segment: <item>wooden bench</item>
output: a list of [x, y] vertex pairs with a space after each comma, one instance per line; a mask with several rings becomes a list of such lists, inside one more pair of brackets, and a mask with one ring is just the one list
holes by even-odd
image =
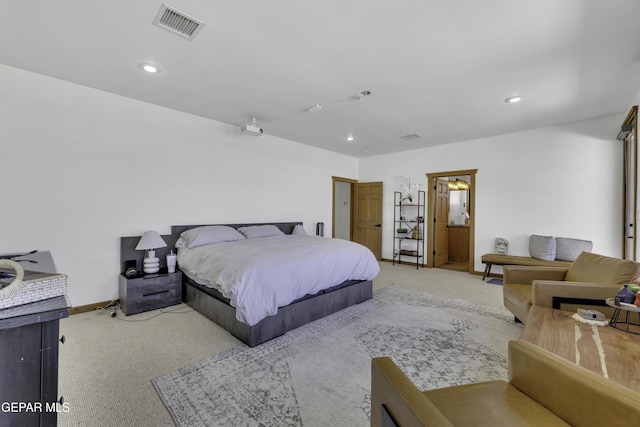
[[535, 266], [547, 266], [568, 267], [573, 263], [569, 261], [559, 261], [557, 260], [549, 261], [537, 259], [530, 257], [499, 254], [486, 254], [481, 257], [482, 263], [486, 264], [486, 265], [482, 279], [483, 281], [490, 273], [492, 265], [512, 265]]

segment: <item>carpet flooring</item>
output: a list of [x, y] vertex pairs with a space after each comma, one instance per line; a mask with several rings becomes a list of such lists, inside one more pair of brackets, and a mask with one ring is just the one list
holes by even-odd
[[[70, 406], [70, 412], [58, 414], [59, 427], [86, 426], [103, 427], [138, 426], [143, 427], [174, 426], [175, 422], [151, 383], [154, 379], [244, 344], [224, 330], [184, 304], [163, 308], [126, 317], [120, 310], [114, 319], [100, 310], [73, 315], [60, 321], [61, 332], [66, 338], [65, 344], [60, 346], [59, 375], [59, 393]], [[381, 261], [381, 271], [374, 281], [374, 293], [391, 286], [413, 289], [464, 300], [469, 304], [492, 307], [503, 310], [502, 287], [483, 282], [481, 274], [471, 274], [435, 268], [419, 268]]]
[[370, 413], [370, 359], [377, 356], [390, 356], [420, 389], [430, 389], [465, 383], [507, 378], [507, 342], [520, 336], [521, 328], [503, 308], [492, 308], [424, 291], [397, 287], [392, 285], [376, 293], [373, 299], [314, 322], [254, 348], [238, 346], [154, 379], [153, 385], [178, 426], [368, 426]]

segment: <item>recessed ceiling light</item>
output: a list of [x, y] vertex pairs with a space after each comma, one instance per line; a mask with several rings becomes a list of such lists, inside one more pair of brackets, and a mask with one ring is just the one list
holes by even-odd
[[522, 96], [516, 95], [517, 96], [513, 96], [506, 99], [505, 100], [506, 103], [517, 103], [521, 101], [522, 101]]
[[347, 140], [345, 141], [351, 142], [355, 140], [355, 137], [351, 135], [348, 135], [345, 139]]
[[154, 65], [147, 63], [142, 63], [138, 65], [141, 69], [149, 73], [153, 74], [158, 73], [160, 72], [160, 68]]

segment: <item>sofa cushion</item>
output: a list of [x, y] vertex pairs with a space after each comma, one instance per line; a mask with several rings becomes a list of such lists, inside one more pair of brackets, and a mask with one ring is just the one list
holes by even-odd
[[575, 261], [581, 252], [591, 252], [593, 245], [592, 241], [558, 237], [556, 240], [556, 260], [567, 261]]
[[[640, 416], [640, 394], [636, 391], [628, 388], [603, 376], [598, 370], [591, 371], [540, 347], [532, 343], [520, 340], [511, 340], [509, 344], [509, 378], [510, 384], [560, 417], [570, 424], [577, 427], [605, 426], [636, 424]], [[546, 425], [540, 422], [532, 425]]]
[[531, 257], [534, 258], [549, 261], [555, 260], [556, 256], [556, 242], [555, 238], [551, 236], [531, 235], [529, 241], [529, 252]]
[[505, 307], [511, 311], [517, 319], [525, 323], [527, 319], [529, 311], [532, 305], [532, 287], [528, 284], [505, 284], [503, 286], [503, 300]]
[[504, 299], [511, 301], [514, 304], [519, 306], [524, 310], [528, 311], [532, 304], [532, 289], [531, 285], [527, 284], [504, 284], [503, 287], [503, 291]]
[[492, 381], [483, 383], [456, 386], [426, 391], [422, 393], [434, 403], [441, 413], [455, 426], [472, 426], [485, 425], [497, 426], [501, 425], [508, 426], [524, 425], [529, 422], [535, 422], [535, 425], [544, 426], [570, 426], [566, 422], [513, 386], [503, 381]]
[[620, 284], [629, 282], [631, 278], [640, 274], [640, 263], [630, 260], [625, 260], [587, 252], [582, 252], [568, 270], [564, 280], [568, 281], [581, 282], [604, 283]]

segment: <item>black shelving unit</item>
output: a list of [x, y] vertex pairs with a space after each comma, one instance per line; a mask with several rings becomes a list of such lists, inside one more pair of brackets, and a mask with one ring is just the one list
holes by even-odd
[[[421, 264], [424, 268], [424, 241], [425, 231], [424, 227], [425, 215], [425, 191], [418, 191], [417, 196], [410, 200], [402, 196], [402, 192], [394, 192], [393, 260], [393, 265], [403, 263], [402, 259], [410, 260], [411, 264], [415, 263], [417, 269]], [[406, 235], [397, 233], [399, 228], [408, 229]]]

